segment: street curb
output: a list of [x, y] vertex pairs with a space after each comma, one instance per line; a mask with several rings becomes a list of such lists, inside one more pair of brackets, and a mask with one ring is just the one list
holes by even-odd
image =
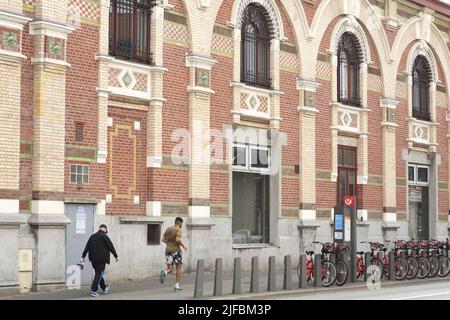
[[[254, 294], [250, 294], [232, 295], [220, 297], [203, 297], [207, 300], [240, 300], [248, 298], [268, 297], [290, 295], [294, 294], [298, 296], [299, 295], [306, 295], [312, 293], [331, 293], [350, 290], [350, 291], [367, 288], [367, 286], [364, 282], [360, 284], [352, 284], [345, 286], [340, 287], [324, 288], [323, 287], [317, 288], [300, 289], [292, 290], [282, 290], [275, 292], [263, 292]], [[450, 282], [450, 277], [445, 278], [440, 278], [420, 279], [397, 281], [391, 281], [385, 280], [381, 282], [381, 288], [386, 287], [407, 286], [417, 284], [426, 284], [438, 282]]]

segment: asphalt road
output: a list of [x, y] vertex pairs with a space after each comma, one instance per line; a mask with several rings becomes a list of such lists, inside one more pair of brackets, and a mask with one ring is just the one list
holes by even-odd
[[398, 285], [390, 287], [383, 287], [382, 285], [380, 289], [354, 288], [339, 290], [334, 290], [305, 294], [296, 294], [296, 293], [285, 295], [258, 297], [261, 299], [276, 300], [450, 300], [450, 281], [432, 281], [413, 284]]

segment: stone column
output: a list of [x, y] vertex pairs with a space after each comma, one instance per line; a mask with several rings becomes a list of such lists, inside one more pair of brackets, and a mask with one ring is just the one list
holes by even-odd
[[[151, 99], [149, 103], [147, 134], [147, 167], [149, 172], [148, 176], [151, 180], [162, 165], [162, 117], [163, 107], [165, 100], [163, 97], [163, 73], [165, 69], [162, 68], [163, 64], [164, 5], [159, 3], [153, 10], [151, 21], [151, 51], [153, 55], [153, 61], [156, 67], [152, 73], [151, 80]], [[155, 199], [151, 190], [148, 195], [147, 208], [147, 215], [152, 216], [161, 216], [161, 203], [160, 199]]]
[[380, 106], [383, 110], [383, 120], [381, 124], [382, 128], [383, 165], [383, 228], [385, 240], [396, 241], [396, 233], [398, 228], [396, 216], [397, 207], [396, 206], [396, 129], [398, 126], [396, 123], [395, 114], [396, 108], [399, 102], [391, 98], [380, 98]]
[[18, 267], [19, 233], [20, 225], [26, 222], [25, 217], [19, 214], [20, 137], [21, 133], [20, 119], [21, 111], [21, 79], [22, 63], [26, 58], [21, 52], [21, 42], [23, 27], [30, 19], [22, 15], [23, 9], [23, 3], [19, 0], [0, 0], [0, 26], [3, 30], [3, 37], [0, 41], [0, 85], [0, 134], [0, 183], [0, 241], [2, 250], [0, 250], [0, 295], [7, 293], [15, 294], [19, 292]]
[[[357, 157], [358, 163], [358, 171], [357, 184], [363, 185], [367, 185], [368, 181], [368, 118], [368, 112], [360, 112], [360, 132], [358, 142], [358, 153]], [[360, 69], [360, 87], [362, 107], [362, 111], [367, 111], [368, 107], [367, 81], [368, 73], [368, 67], [367, 63], [362, 63]]]
[[[338, 174], [338, 158], [337, 154], [338, 148], [338, 130], [336, 127], [338, 120], [337, 109], [331, 103], [332, 112], [331, 110], [332, 115], [331, 138], [331, 158], [332, 156], [331, 163], [332, 165], [331, 170], [331, 174], [330, 178], [332, 182], [337, 182]], [[331, 101], [337, 101], [338, 93], [338, 78], [336, 70], [337, 70], [338, 63], [337, 52], [330, 50], [327, 51], [331, 62], [331, 73], [332, 77], [331, 82], [332, 89], [331, 95], [332, 93]]]
[[397, 18], [397, 3], [398, 5], [397, 0], [387, 0], [385, 3], [385, 15], [384, 22], [386, 26], [389, 30], [395, 30], [398, 26], [399, 22]]
[[108, 101], [109, 96], [108, 85], [108, 59], [107, 59], [109, 51], [109, 20], [110, 0], [101, 0], [100, 7], [100, 17], [99, 40], [99, 54], [97, 55], [99, 74], [99, 81], [97, 90], [98, 94], [98, 146], [97, 162], [104, 164], [106, 163], [107, 155], [107, 133]]
[[71, 66], [66, 62], [66, 41], [73, 28], [66, 24], [67, 12], [67, 0], [36, 0], [35, 5], [35, 20], [30, 23], [30, 33], [34, 38], [34, 56], [31, 61], [33, 66], [33, 142], [33, 166], [32, 185], [33, 195], [31, 208], [32, 214], [29, 220], [38, 240], [36, 245], [35, 286], [37, 290], [62, 286], [65, 284], [65, 227], [70, 221], [65, 215], [64, 199], [65, 121], [66, 69]]
[[316, 88], [320, 85], [314, 80], [300, 77], [297, 81], [297, 86], [300, 96], [299, 100], [300, 104], [298, 108], [299, 114], [299, 161], [300, 165], [299, 178], [300, 189], [299, 200], [299, 224], [300, 246], [300, 254], [304, 254], [305, 250], [313, 250], [314, 246], [311, 242], [315, 240], [318, 226], [316, 219], [316, 212], [315, 208], [316, 200], [316, 189], [315, 178], [316, 170], [315, 161], [316, 157], [315, 138], [315, 118], [318, 111], [315, 105], [315, 98]]
[[[107, 134], [108, 120], [108, 104], [110, 91], [108, 89], [109, 77], [108, 62], [112, 59], [108, 57], [109, 49], [109, 18], [110, 0], [101, 0], [100, 5], [100, 17], [99, 40], [99, 52], [96, 57], [98, 64], [98, 73], [99, 73], [97, 90], [98, 96], [98, 108], [97, 149], [97, 162], [100, 164], [106, 164], [107, 158], [107, 154], [108, 138]], [[96, 215], [106, 215], [106, 195], [97, 206]]]
[[212, 224], [210, 218], [210, 103], [211, 95], [215, 93], [210, 88], [210, 76], [212, 67], [217, 61], [210, 57], [198, 54], [191, 54], [186, 55], [186, 65], [190, 71], [190, 83], [188, 87], [189, 99], [190, 146], [189, 155], [189, 218], [187, 223], [189, 236], [190, 246], [195, 248], [195, 256], [192, 250], [188, 253], [190, 258], [188, 268], [194, 271], [195, 262], [192, 257], [204, 258], [208, 268], [210, 262], [207, 258], [209, 254], [207, 241]]

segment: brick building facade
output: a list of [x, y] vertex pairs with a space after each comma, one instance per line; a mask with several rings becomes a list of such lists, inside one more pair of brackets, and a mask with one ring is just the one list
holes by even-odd
[[[107, 222], [122, 261], [109, 269], [111, 279], [143, 278], [157, 274], [162, 264], [163, 248], [159, 243], [160, 231], [172, 223], [175, 216], [185, 217], [185, 238], [191, 250], [184, 256], [187, 268], [192, 271], [198, 258], [205, 258], [209, 268], [217, 257], [224, 257], [225, 268], [231, 268], [232, 257], [242, 256], [245, 269], [254, 254], [260, 257], [294, 255], [313, 246], [311, 240], [331, 241], [334, 208], [346, 193], [357, 196], [359, 239], [378, 241], [412, 238], [447, 238], [449, 231], [449, 151], [450, 7], [436, 0], [163, 0], [149, 1], [115, 0], [0, 0], [0, 174], [0, 287], [9, 290], [65, 286], [68, 266], [75, 264], [84, 235], [94, 232], [94, 226]], [[344, 37], [351, 40], [357, 61], [357, 70], [348, 72], [349, 58], [343, 56]], [[256, 60], [247, 61], [249, 37], [256, 37]], [[416, 90], [422, 85], [415, 70], [425, 68], [425, 91]], [[248, 81], [248, 63], [256, 65], [255, 79]], [[245, 31], [250, 25], [262, 32], [253, 34]], [[224, 140], [226, 130], [235, 135]], [[258, 161], [269, 157], [269, 164]]]

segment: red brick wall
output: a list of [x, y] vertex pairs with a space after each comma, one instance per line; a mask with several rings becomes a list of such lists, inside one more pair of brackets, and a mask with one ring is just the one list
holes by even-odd
[[310, 2], [302, 0], [302, 5], [309, 25], [310, 27], [314, 18], [315, 13], [321, 2], [321, 0], [315, 1], [315, 3], [314, 4]]
[[[70, 145], [96, 147], [98, 136], [98, 95], [95, 88], [98, 87], [98, 62], [94, 59], [98, 52], [99, 36], [99, 31], [98, 27], [82, 24], [69, 37], [67, 43], [67, 61], [72, 67], [67, 69], [66, 82], [66, 145]], [[68, 196], [75, 196], [81, 198], [90, 198], [105, 199], [107, 183], [106, 170], [104, 165], [98, 164], [94, 158], [92, 162], [76, 161], [66, 160], [65, 169], [65, 194]], [[70, 183], [69, 174], [70, 164], [78, 164], [89, 165], [89, 184], [79, 189], [76, 184]], [[84, 127], [83, 134], [83, 142], [77, 142], [75, 137], [76, 127], [77, 123], [82, 123]], [[80, 50], [81, 43], [83, 50]]]
[[[143, 111], [134, 110], [122, 108], [109, 107], [109, 117], [113, 118], [113, 126], [108, 128], [108, 154], [106, 167], [107, 175], [107, 193], [112, 195], [112, 204], [107, 204], [107, 214], [136, 215], [146, 215], [147, 188], [146, 152], [147, 148], [146, 138], [147, 134], [147, 113]], [[140, 196], [140, 204], [135, 206], [134, 201], [134, 195]], [[135, 121], [140, 121], [140, 130], [135, 130]]]

